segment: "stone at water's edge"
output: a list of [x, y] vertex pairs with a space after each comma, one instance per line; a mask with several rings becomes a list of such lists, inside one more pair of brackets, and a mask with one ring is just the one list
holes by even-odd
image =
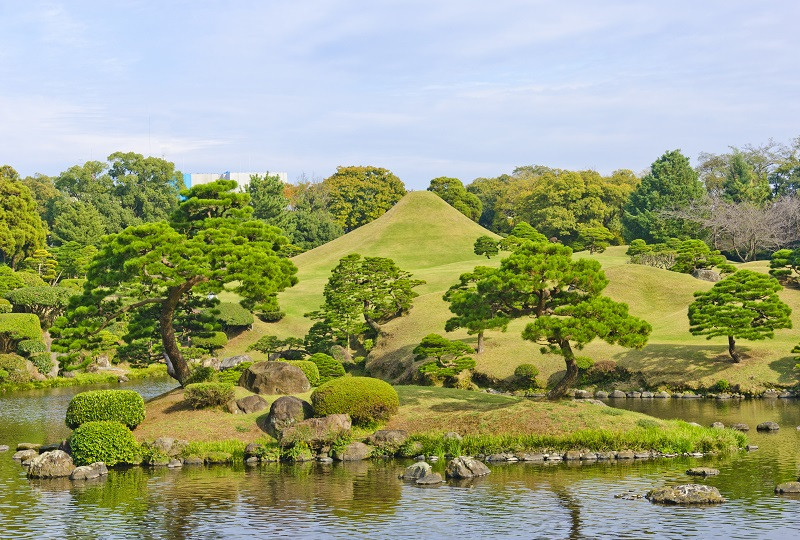
[[711, 428], [720, 429], [724, 429], [725, 427], [723, 423], [721, 422], [715, 422], [711, 424]]
[[53, 478], [70, 476], [76, 468], [71, 457], [66, 452], [59, 450], [55, 450], [50, 452], [46, 452], [32, 459], [27, 474], [31, 478]]
[[104, 462], [97, 462], [90, 465], [77, 467], [73, 471], [69, 477], [73, 480], [86, 480], [98, 478], [108, 474], [108, 470]]
[[241, 411], [246, 414], [249, 414], [263, 410], [268, 408], [269, 406], [268, 402], [262, 397], [258, 395], [250, 395], [236, 400], [236, 404]]
[[703, 477], [719, 475], [719, 470], [714, 468], [704, 467], [694, 467], [696, 468], [691, 468], [686, 471], [686, 474], [692, 476], [703, 476]]
[[439, 473], [433, 472], [429, 472], [421, 478], [416, 479], [415, 484], [423, 486], [428, 485], [435, 485], [439, 484], [443, 482], [443, 478]]
[[257, 423], [259, 427], [273, 437], [279, 440], [282, 436], [284, 430], [299, 422], [303, 421], [313, 416], [313, 409], [309, 403], [294, 396], [283, 396], [274, 401], [266, 418], [260, 417]]
[[282, 436], [280, 440], [281, 444], [292, 443], [300, 441], [308, 443], [311, 447], [330, 444], [340, 437], [349, 433], [351, 428], [351, 422], [349, 416], [345, 414], [335, 414], [320, 418], [311, 418], [296, 423], [283, 431]]
[[267, 361], [254, 364], [244, 371], [239, 380], [238, 384], [257, 394], [289, 394], [304, 393], [312, 388], [306, 376], [300, 368], [284, 362], [277, 362]]
[[470, 478], [487, 475], [491, 472], [486, 465], [472, 457], [462, 456], [452, 460], [447, 464], [446, 471], [446, 476], [450, 478]]
[[408, 433], [403, 430], [378, 430], [370, 436], [367, 440], [368, 443], [378, 448], [390, 451], [392, 453], [396, 452], [408, 439]]
[[619, 399], [628, 397], [626, 393], [620, 390], [615, 390], [609, 394], [609, 397], [612, 398]]
[[776, 422], [766, 421], [768, 422], [763, 422], [757, 425], [757, 431], [775, 431], [779, 430], [779, 426]]
[[730, 428], [739, 431], [746, 432], [750, 429], [748, 425], [743, 423], [736, 423], [730, 426]]
[[409, 466], [408, 466], [400, 476], [400, 479], [409, 480], [415, 480], [423, 477], [428, 474], [431, 470], [431, 465], [423, 461], [419, 461]]
[[786, 493], [800, 493], [800, 482], [790, 482], [779, 484], [775, 489], [775, 493], [783, 494]]
[[609, 397], [609, 393], [601, 390], [598, 390], [595, 394], [595, 398], [600, 399], [605, 399]]
[[39, 455], [37, 450], [30, 449], [26, 450], [21, 450], [16, 452], [12, 455], [12, 459], [22, 461], [26, 461], [35, 457]]
[[726, 501], [717, 488], [710, 486], [694, 484], [685, 484], [680, 486], [658, 488], [650, 491], [646, 496], [650, 501], [654, 503], [678, 505], [689, 505], [718, 504]]
[[334, 456], [337, 460], [344, 461], [359, 461], [369, 458], [372, 452], [372, 447], [369, 446], [361, 442], [352, 442], [340, 451], [334, 452]]

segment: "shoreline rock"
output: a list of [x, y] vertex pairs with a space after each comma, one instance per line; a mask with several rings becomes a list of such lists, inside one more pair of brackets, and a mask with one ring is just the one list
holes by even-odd
[[722, 496], [717, 488], [710, 486], [695, 484], [677, 485], [679, 486], [656, 488], [646, 494], [647, 499], [654, 503], [670, 505], [695, 505], [718, 504], [725, 502], [725, 500]]

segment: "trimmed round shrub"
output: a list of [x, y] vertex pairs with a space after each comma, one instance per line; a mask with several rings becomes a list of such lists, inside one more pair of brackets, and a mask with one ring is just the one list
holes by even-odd
[[80, 393], [74, 396], [70, 402], [66, 414], [66, 425], [72, 430], [85, 423], [95, 421], [116, 421], [132, 429], [139, 425], [145, 418], [145, 409], [143, 397], [133, 390], [96, 390]]
[[224, 347], [228, 342], [227, 335], [223, 332], [215, 332], [207, 337], [194, 337], [192, 340], [192, 346], [210, 351]]
[[38, 274], [30, 272], [24, 271], [19, 271], [15, 273], [18, 278], [23, 282], [25, 287], [44, 287], [48, 285], [44, 281]]
[[319, 374], [319, 384], [323, 384], [331, 380], [345, 375], [345, 371], [342, 364], [331, 356], [324, 353], [315, 353], [306, 360], [313, 362], [317, 366]]
[[211, 382], [188, 384], [184, 389], [184, 397], [194, 409], [204, 408], [223, 405], [234, 398], [234, 390], [233, 385], [229, 383]]
[[38, 353], [46, 352], [47, 348], [44, 342], [38, 339], [26, 339], [20, 341], [17, 345], [17, 351], [20, 355], [25, 356], [29, 356]]
[[349, 414], [353, 423], [357, 425], [366, 425], [376, 422], [385, 421], [398, 411], [399, 399], [396, 390], [386, 382], [379, 379], [367, 377], [342, 377], [327, 382], [319, 387], [312, 393], [311, 398], [315, 416], [324, 416], [332, 414]]
[[32, 379], [26, 367], [26, 363], [25, 359], [15, 354], [0, 354], [0, 369], [6, 372], [6, 382], [21, 383], [29, 382]]
[[214, 315], [217, 320], [222, 324], [223, 328], [228, 329], [243, 328], [250, 327], [254, 321], [254, 317], [252, 313], [237, 302], [222, 302], [214, 309], [220, 312]]
[[16, 351], [16, 345], [19, 341], [30, 339], [40, 340], [42, 335], [40, 321], [36, 315], [28, 313], [8, 313], [4, 314], [0, 314], [0, 353], [5, 352], [7, 353]]
[[12, 309], [12, 304], [8, 300], [4, 298], [0, 298], [0, 314], [5, 313], [11, 313]]
[[308, 379], [311, 386], [319, 386], [320, 374], [318, 367], [314, 362], [306, 360], [290, 360], [285, 363], [293, 365], [301, 369]]
[[53, 369], [54, 364], [51, 358], [51, 354], [46, 352], [32, 354], [28, 359], [37, 369], [41, 374], [46, 375]]
[[91, 421], [83, 424], [76, 429], [69, 438], [69, 443], [74, 463], [79, 466], [91, 464], [97, 462], [103, 462], [108, 466], [113, 466], [121, 463], [136, 464], [141, 461], [139, 445], [131, 431], [124, 425], [115, 421]]
[[188, 385], [198, 383], [214, 381], [217, 375], [217, 371], [213, 367], [196, 365], [191, 371], [189, 376], [185, 382], [185, 385]]
[[538, 385], [536, 378], [539, 374], [539, 370], [532, 364], [525, 363], [517, 366], [514, 371], [514, 376], [517, 386], [525, 389], [536, 388]]

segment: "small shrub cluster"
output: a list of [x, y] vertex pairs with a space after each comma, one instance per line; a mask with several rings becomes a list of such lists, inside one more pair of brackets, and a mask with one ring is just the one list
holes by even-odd
[[214, 332], [206, 337], [193, 337], [192, 342], [193, 346], [204, 350], [211, 351], [224, 347], [228, 342], [227, 335], [223, 332]]
[[18, 354], [25, 356], [29, 356], [33, 354], [45, 352], [47, 348], [44, 342], [39, 339], [26, 339], [20, 341], [17, 345], [17, 350]]
[[186, 381], [184, 381], [185, 385], [206, 382], [210, 382], [216, 380], [217, 372], [213, 367], [195, 365], [191, 370], [190, 374]]
[[367, 425], [388, 420], [399, 409], [399, 399], [397, 393], [393, 387], [384, 381], [367, 377], [342, 377], [324, 383], [313, 392], [311, 398], [315, 416], [325, 416], [331, 414], [349, 414], [354, 425]]
[[582, 379], [583, 384], [604, 384], [619, 381], [624, 381], [630, 379], [630, 372], [626, 369], [617, 365], [613, 360], [602, 360], [595, 363], [583, 374]]
[[319, 384], [321, 385], [336, 378], [342, 377], [346, 374], [342, 364], [331, 356], [324, 353], [316, 353], [307, 358], [307, 360], [315, 364], [319, 373]]
[[8, 353], [16, 351], [16, 344], [23, 340], [40, 340], [42, 334], [40, 322], [36, 315], [27, 313], [5, 313], [0, 315], [0, 353]]
[[237, 302], [222, 302], [213, 309], [215, 318], [217, 319], [225, 330], [232, 330], [249, 328], [254, 323], [254, 318], [252, 313]]
[[16, 383], [25, 383], [30, 382], [31, 378], [26, 368], [26, 363], [25, 359], [15, 354], [0, 354], [0, 369], [7, 373], [3, 382]]
[[12, 311], [12, 305], [8, 300], [4, 298], [0, 298], [0, 314], [9, 313]]
[[77, 394], [72, 398], [67, 409], [66, 418], [66, 424], [69, 428], [74, 429], [85, 423], [95, 421], [117, 421], [132, 430], [143, 421], [145, 416], [145, 409], [143, 397], [133, 390], [96, 390]]
[[228, 383], [233, 385], [237, 385], [242, 373], [254, 363], [252, 362], [243, 362], [234, 367], [218, 372], [214, 378], [215, 381], [224, 383]]
[[539, 370], [533, 364], [525, 363], [517, 366], [514, 371], [514, 386], [520, 389], [525, 390], [534, 389], [539, 387], [537, 377], [539, 374]]
[[187, 402], [195, 409], [219, 406], [223, 405], [234, 398], [234, 392], [233, 385], [229, 383], [211, 382], [198, 383], [188, 384], [184, 390], [184, 396]]
[[28, 359], [37, 369], [41, 374], [46, 375], [50, 373], [54, 366], [54, 364], [51, 358], [51, 354], [46, 352], [32, 354]]
[[87, 465], [97, 462], [103, 462], [108, 466], [113, 466], [121, 463], [134, 464], [141, 462], [139, 445], [131, 431], [124, 425], [115, 421], [91, 421], [83, 424], [76, 429], [69, 438], [69, 443], [75, 465]]
[[313, 361], [305, 360], [290, 360], [285, 362], [299, 368], [303, 371], [312, 387], [315, 387], [319, 385], [320, 377], [320, 373], [318, 367]]

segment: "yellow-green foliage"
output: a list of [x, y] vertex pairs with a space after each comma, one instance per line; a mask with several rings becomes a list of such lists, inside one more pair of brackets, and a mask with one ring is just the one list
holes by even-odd
[[87, 422], [94, 421], [116, 421], [132, 429], [139, 425], [144, 420], [145, 414], [144, 400], [141, 395], [131, 390], [96, 390], [80, 393], [74, 396], [70, 402], [66, 414], [66, 424], [69, 428], [74, 429]]
[[185, 388], [184, 396], [191, 406], [196, 409], [223, 405], [234, 398], [234, 392], [233, 385], [229, 383], [211, 382], [188, 384]]
[[322, 353], [315, 353], [306, 359], [316, 365], [318, 372], [318, 384], [322, 384], [328, 381], [345, 375], [345, 370], [341, 363], [329, 355]]
[[399, 399], [397, 393], [393, 387], [384, 381], [367, 377], [343, 377], [329, 381], [318, 388], [311, 395], [312, 405], [316, 416], [324, 416], [332, 414], [349, 414], [354, 425], [363, 425], [387, 420], [396, 413], [399, 406]]
[[318, 386], [320, 382], [320, 372], [317, 366], [314, 362], [307, 360], [293, 360], [285, 362], [301, 369], [308, 379], [311, 386]]
[[16, 348], [15, 344], [22, 340], [33, 339], [41, 339], [41, 326], [37, 315], [26, 313], [5, 313], [0, 315], [0, 352], [10, 352]]
[[26, 383], [31, 379], [26, 369], [25, 359], [15, 354], [0, 354], [0, 368], [7, 374], [0, 382], [7, 383]]
[[139, 444], [129, 429], [123, 424], [113, 421], [95, 421], [84, 423], [73, 432], [69, 439], [73, 459], [76, 465], [87, 465], [97, 462], [104, 462], [108, 467], [123, 463], [128, 464], [136, 464], [141, 461]]

